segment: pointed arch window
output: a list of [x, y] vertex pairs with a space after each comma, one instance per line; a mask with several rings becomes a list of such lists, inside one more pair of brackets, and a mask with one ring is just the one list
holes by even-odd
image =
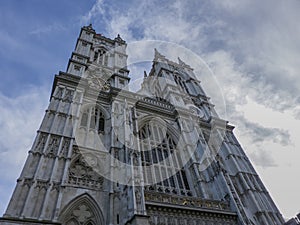
[[174, 79], [176, 84], [180, 86], [183, 90], [187, 90], [186, 89], [184, 82], [181, 77], [181, 76], [178, 75], [180, 74], [174, 73]]
[[180, 155], [176, 149], [176, 143], [170, 134], [164, 129], [162, 129], [158, 123], [152, 121], [152, 122], [144, 125], [139, 131], [140, 144], [141, 148], [142, 156], [142, 163], [144, 171], [144, 180], [147, 185], [146, 189], [151, 191], [152, 190], [168, 193], [175, 193], [183, 195], [191, 195], [190, 186], [186, 174], [185, 170], [182, 166]]
[[93, 130], [98, 132], [99, 133], [103, 133], [105, 129], [105, 118], [103, 112], [96, 106], [94, 107], [86, 108], [83, 112], [81, 117], [80, 126], [85, 128], [88, 130]]

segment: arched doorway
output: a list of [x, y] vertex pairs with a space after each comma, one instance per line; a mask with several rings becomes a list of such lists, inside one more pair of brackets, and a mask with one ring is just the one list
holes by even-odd
[[95, 201], [87, 194], [84, 194], [80, 196], [71, 201], [62, 211], [59, 218], [63, 225], [104, 225], [103, 216], [101, 210]]

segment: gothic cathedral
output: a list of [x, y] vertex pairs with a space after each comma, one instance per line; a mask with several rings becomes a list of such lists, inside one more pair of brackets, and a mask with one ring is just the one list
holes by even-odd
[[66, 225], [282, 225], [284, 221], [280, 213], [233, 133], [234, 127], [218, 116], [196, 77], [193, 69], [179, 58], [177, 63], [169, 60], [155, 49], [151, 71], [143, 75], [143, 81], [140, 89], [136, 92], [130, 91], [128, 87], [130, 80], [127, 63], [126, 43], [119, 35], [112, 40], [98, 33], [90, 25], [82, 28], [74, 51], [71, 56], [66, 72], [60, 72], [55, 76], [49, 105], [37, 134], [6, 211], [0, 221], [1, 225], [29, 224]]

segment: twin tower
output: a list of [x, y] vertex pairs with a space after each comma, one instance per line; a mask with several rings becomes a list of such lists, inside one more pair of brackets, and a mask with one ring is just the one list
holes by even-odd
[[1, 225], [29, 224], [66, 225], [283, 225], [283, 218], [234, 135], [232, 126], [218, 116], [200, 84], [192, 68], [181, 60], [174, 62], [166, 58], [156, 50], [150, 73], [145, 73], [141, 87], [136, 93], [129, 90], [128, 85], [130, 80], [127, 64], [126, 43], [119, 35], [113, 40], [96, 33], [91, 25], [82, 28], [74, 51], [71, 56], [66, 72], [61, 72], [55, 76], [49, 105], [37, 134], [6, 211], [0, 221]]

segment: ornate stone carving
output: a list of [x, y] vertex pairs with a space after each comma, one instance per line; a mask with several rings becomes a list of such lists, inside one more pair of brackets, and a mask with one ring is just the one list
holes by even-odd
[[60, 190], [61, 184], [60, 182], [52, 182], [51, 192], [53, 190], [59, 191]]
[[63, 93], [63, 88], [62, 87], [59, 87], [58, 86], [57, 91], [55, 95], [56, 98], [61, 98]]
[[26, 186], [31, 187], [34, 182], [32, 178], [25, 178], [23, 182], [23, 186]]
[[70, 139], [66, 138], [64, 138], [64, 139], [61, 150], [59, 155], [61, 156], [59, 157], [65, 157], [65, 159], [68, 155], [68, 152], [70, 143]]
[[38, 152], [42, 153], [46, 143], [47, 137], [48, 136], [44, 133], [41, 133], [38, 139], [38, 141], [36, 145], [35, 151]]
[[81, 99], [81, 94], [82, 96], [81, 92], [78, 92], [78, 90], [75, 94], [74, 98], [74, 102], [79, 103]]
[[142, 204], [142, 194], [140, 188], [141, 187], [136, 187], [135, 194], [136, 204], [137, 212], [139, 213], [143, 213]]
[[73, 214], [77, 219], [80, 223], [84, 223], [83, 222], [88, 220], [89, 219], [93, 216], [93, 214], [88, 207], [84, 204], [83, 204], [79, 206], [73, 211]]
[[175, 225], [176, 223], [175, 218], [174, 217], [170, 217], [169, 219], [168, 217], [168, 225]]
[[57, 154], [59, 146], [60, 138], [61, 137], [57, 136], [52, 135], [50, 139], [47, 147], [46, 154], [44, 154], [48, 157], [55, 157]]
[[158, 218], [157, 225], [167, 225], [165, 222], [165, 216], [158, 216]]
[[70, 202], [68, 204], [64, 211], [60, 214], [59, 218], [59, 222], [64, 225], [104, 225], [103, 215], [101, 209], [98, 207], [97, 202], [88, 195], [84, 194], [78, 197], [77, 197]]
[[155, 225], [154, 217], [150, 217], [149, 222], [150, 225]]
[[73, 98], [74, 92], [73, 90], [66, 89], [65, 94], [63, 98], [63, 102], [64, 101], [71, 103]]
[[179, 222], [178, 224], [181, 225], [185, 225], [185, 219], [181, 218], [180, 217]]
[[228, 210], [230, 209], [228, 203], [223, 201], [201, 199], [193, 197], [185, 197], [172, 195], [168, 194], [158, 193], [147, 191], [145, 191], [145, 200], [149, 202], [155, 202], [172, 204], [177, 205], [186, 206], [196, 208], [207, 208], [221, 210]]
[[147, 213], [150, 217], [149, 222], [150, 224], [161, 225], [211, 225], [228, 224], [232, 225], [236, 224], [236, 215], [228, 215], [221, 213], [221, 215], [218, 211], [210, 212], [210, 213], [202, 211], [197, 210], [197, 211], [186, 210], [177, 208], [174, 205], [174, 208], [166, 208], [162, 206], [157, 205], [155, 206], [147, 206]]
[[42, 189], [46, 189], [47, 190], [48, 189], [50, 185], [48, 181], [38, 180], [37, 181], [35, 187], [36, 188]]
[[71, 219], [65, 224], [68, 225], [79, 225], [79, 224], [75, 219]]
[[108, 71], [99, 68], [99, 69], [90, 70], [87, 72], [87, 76], [88, 84], [90, 87], [98, 90], [109, 91], [110, 89], [110, 85], [107, 81], [107, 80], [111, 75], [112, 74]]
[[103, 181], [103, 177], [93, 170], [93, 169], [85, 160], [82, 156], [83, 155], [79, 155], [72, 163], [69, 169], [69, 176], [68, 183], [71, 184], [81, 186], [85, 186], [98, 189], [102, 189]]

